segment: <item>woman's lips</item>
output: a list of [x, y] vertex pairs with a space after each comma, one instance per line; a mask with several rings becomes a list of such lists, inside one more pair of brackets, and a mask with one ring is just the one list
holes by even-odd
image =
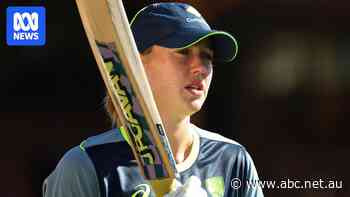
[[202, 96], [204, 93], [204, 85], [202, 83], [198, 82], [194, 82], [184, 88], [191, 94], [195, 96]]

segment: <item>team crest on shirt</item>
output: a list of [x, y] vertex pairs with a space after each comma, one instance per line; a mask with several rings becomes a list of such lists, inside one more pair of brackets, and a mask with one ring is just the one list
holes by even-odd
[[214, 176], [216, 177], [212, 177], [205, 180], [205, 186], [208, 191], [211, 195], [213, 197], [223, 197], [224, 195], [224, 180], [222, 176]]

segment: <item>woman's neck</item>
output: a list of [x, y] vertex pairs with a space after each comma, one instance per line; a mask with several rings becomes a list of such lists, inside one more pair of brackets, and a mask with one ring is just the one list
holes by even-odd
[[193, 141], [193, 137], [191, 131], [190, 132], [191, 126], [190, 119], [191, 118], [187, 117], [183, 119], [178, 121], [176, 121], [164, 120], [165, 131], [167, 132], [167, 136], [169, 140], [176, 163], [182, 163], [188, 156], [191, 150], [192, 145]]

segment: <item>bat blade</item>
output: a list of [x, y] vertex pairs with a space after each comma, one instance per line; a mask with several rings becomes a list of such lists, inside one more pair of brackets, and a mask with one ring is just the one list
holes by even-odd
[[124, 8], [121, 0], [76, 0], [85, 31], [102, 77], [109, 95], [117, 112], [117, 117], [121, 127], [126, 133], [135, 158], [142, 174], [151, 184], [157, 196], [161, 196], [169, 190], [177, 174], [175, 163], [169, 143], [147, 79], [134, 39], [132, 35]]

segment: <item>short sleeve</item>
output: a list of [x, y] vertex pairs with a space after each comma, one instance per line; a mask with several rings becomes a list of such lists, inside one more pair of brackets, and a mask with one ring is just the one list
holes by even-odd
[[262, 189], [259, 184], [259, 179], [258, 174], [253, 161], [250, 155], [244, 147], [240, 147], [240, 149], [236, 158], [237, 159], [231, 170], [232, 170], [231, 175], [229, 194], [227, 197], [263, 197], [264, 195]]
[[259, 177], [256, 168], [252, 159], [249, 153], [245, 150], [244, 149], [245, 160], [244, 158], [246, 168], [245, 169], [245, 177], [242, 179], [246, 182], [243, 185], [245, 186], [243, 194], [244, 197], [264, 197], [262, 189], [259, 184]]
[[43, 197], [100, 197], [99, 184], [97, 178], [96, 172], [94, 166], [87, 153], [83, 150], [78, 147], [74, 147], [74, 148], [67, 152], [60, 161], [55, 169], [46, 179], [43, 184]]

